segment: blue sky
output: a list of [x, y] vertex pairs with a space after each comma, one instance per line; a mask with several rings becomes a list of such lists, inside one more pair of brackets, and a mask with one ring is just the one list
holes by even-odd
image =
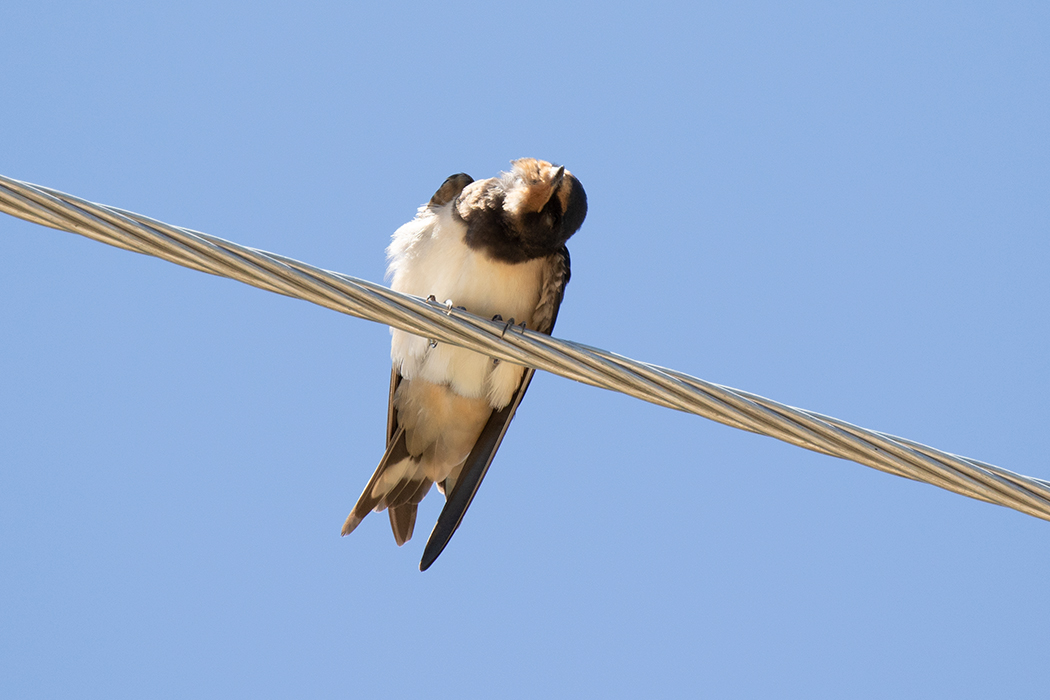
[[[418, 557], [441, 505], [436, 492], [423, 505], [415, 539], [399, 550], [382, 515], [341, 539], [339, 528], [383, 451], [389, 359], [386, 328], [4, 216], [0, 221], [0, 689], [3, 697], [509, 697], [1031, 697], [1045, 690], [1041, 670], [1050, 654], [1050, 523], [549, 375], [538, 375], [468, 516], [436, 566], [420, 575]], [[1050, 10], [1045, 3], [731, 3], [560, 4], [184, 3], [169, 7], [128, 3], [29, 3], [7, 8], [0, 29], [0, 172], [378, 282], [388, 237], [454, 171], [488, 178], [522, 155], [564, 163], [587, 188], [590, 215], [571, 245], [574, 269], [556, 334], [1047, 479], [1050, 370]]]

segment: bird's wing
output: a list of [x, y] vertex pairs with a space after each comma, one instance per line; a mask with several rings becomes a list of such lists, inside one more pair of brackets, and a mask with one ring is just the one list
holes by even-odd
[[[526, 368], [521, 382], [510, 403], [501, 410], [493, 412], [468, 456], [426, 545], [420, 564], [420, 571], [428, 569], [439, 556], [457, 529], [479, 488], [513, 417], [527, 390], [535, 371], [531, 368]], [[538, 331], [549, 335], [552, 331], [570, 274], [570, 260], [567, 248], [563, 247], [560, 251], [551, 257], [551, 264], [543, 283], [535, 317]]]
[[343, 536], [350, 534], [367, 515], [378, 507], [386, 507], [389, 495], [387, 491], [377, 492], [375, 486], [388, 468], [398, 464], [410, 458], [406, 445], [405, 437], [403, 428], [398, 427], [389, 441], [383, 457], [344, 524], [342, 531]]
[[[388, 509], [388, 514], [393, 534], [398, 545], [402, 545], [412, 537], [418, 506], [430, 487], [429, 480], [407, 482], [398, 493], [387, 494]], [[391, 379], [388, 403], [387, 442], [387, 454], [398, 451], [395, 444], [398, 438], [403, 444], [406, 438], [398, 434], [399, 430], [396, 410], [394, 406], [394, 396], [402, 378], [396, 367], [391, 369]], [[407, 447], [402, 448], [407, 455]]]
[[391, 442], [397, 429], [397, 414], [394, 405], [394, 394], [401, 381], [402, 378], [395, 365], [391, 371], [391, 375], [388, 405], [387, 438], [387, 447], [389, 448]]
[[[398, 423], [393, 403], [394, 395], [402, 379], [395, 367], [391, 374], [387, 431], [387, 446], [383, 457], [344, 524], [342, 531], [343, 536], [350, 534], [369, 513], [377, 508], [387, 508], [392, 530], [399, 546], [411, 538], [416, 516], [417, 506], [429, 489], [432, 483], [421, 474], [406, 468], [413, 464], [407, 449], [405, 431]], [[393, 487], [377, 490], [376, 485], [390, 467], [405, 472]]]
[[473, 179], [468, 175], [464, 173], [458, 173], [449, 176], [434, 194], [428, 204], [428, 207], [433, 208], [443, 206], [456, 198], [467, 185], [472, 183]]
[[563, 298], [565, 289], [571, 277], [571, 263], [568, 249], [564, 245], [559, 251], [551, 257], [551, 264], [541, 289], [540, 297], [534, 317], [535, 330], [549, 335], [552, 333]]

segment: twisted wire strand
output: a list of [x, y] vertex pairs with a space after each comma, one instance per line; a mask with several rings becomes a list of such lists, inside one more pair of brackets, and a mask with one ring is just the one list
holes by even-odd
[[0, 175], [0, 211], [41, 225], [78, 234], [114, 246], [163, 259], [210, 274], [227, 277], [263, 289], [482, 353], [503, 360], [540, 369], [580, 382], [626, 394], [662, 406], [694, 414], [731, 426], [918, 481], [1050, 521], [1050, 482], [1018, 474], [987, 463], [948, 453], [913, 441], [870, 430], [818, 413], [788, 406], [760, 396], [705, 381], [677, 371], [636, 361], [610, 352], [488, 320], [454, 308], [395, 292], [389, 288], [344, 274], [323, 270], [293, 259], [243, 246], [203, 233], [171, 225], [132, 212], [90, 202], [50, 188], [26, 183]]

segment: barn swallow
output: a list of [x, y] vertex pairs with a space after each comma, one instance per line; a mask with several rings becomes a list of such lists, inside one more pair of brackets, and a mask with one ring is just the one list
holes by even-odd
[[[393, 290], [447, 302], [479, 316], [521, 321], [530, 329], [551, 334], [570, 274], [570, 258], [565, 243], [582, 226], [587, 210], [585, 189], [565, 167], [526, 157], [512, 162], [510, 171], [480, 182], [463, 173], [450, 176], [411, 221], [397, 229], [387, 250]], [[344, 525], [341, 534], [350, 534], [370, 511], [387, 509], [395, 540], [399, 546], [411, 538], [419, 504], [434, 483], [447, 500], [425, 548], [419, 569], [424, 572], [438, 557], [461, 522], [530, 383], [534, 370], [392, 328], [392, 363], [385, 453]]]

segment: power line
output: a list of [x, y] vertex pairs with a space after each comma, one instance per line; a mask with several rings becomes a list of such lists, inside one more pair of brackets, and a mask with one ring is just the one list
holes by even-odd
[[541, 369], [577, 381], [623, 393], [654, 403], [854, 462], [1050, 520], [1050, 483], [883, 433], [872, 431], [814, 412], [791, 407], [754, 394], [710, 383], [677, 371], [631, 360], [613, 353], [477, 317], [464, 311], [399, 293], [381, 285], [238, 244], [112, 207], [91, 203], [74, 196], [0, 175], [0, 211], [41, 225], [78, 234], [114, 246], [157, 257], [194, 269], [234, 279], [257, 287], [470, 349], [495, 358]]

